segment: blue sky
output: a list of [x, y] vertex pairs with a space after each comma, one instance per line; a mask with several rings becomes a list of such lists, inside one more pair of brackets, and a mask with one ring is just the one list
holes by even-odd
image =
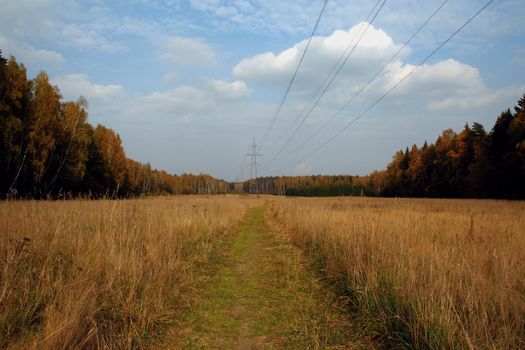
[[[118, 1], [0, 0], [0, 46], [4, 56], [12, 54], [27, 66], [31, 78], [44, 68], [61, 91], [64, 98], [76, 100], [81, 94], [89, 101], [89, 121], [93, 124], [101, 123], [114, 129], [120, 134], [129, 157], [175, 173], [202, 172], [230, 180], [249, 175], [245, 156], [252, 138], [260, 140], [271, 122], [322, 6], [323, 1], [224, 0]], [[332, 174], [365, 174], [384, 167], [397, 149], [435, 139], [442, 130], [450, 127], [458, 130], [467, 122], [480, 121], [489, 129], [499, 112], [513, 105], [525, 92], [525, 3], [521, 0], [497, 0], [428, 62], [348, 130], [314, 155], [298, 163], [301, 158], [333, 135], [400, 79], [486, 2], [479, 0], [449, 0], [440, 12], [410, 44], [350, 106], [316, 137], [288, 157], [272, 163], [261, 172], [265, 175]], [[390, 57], [444, 0], [388, 0], [348, 63], [282, 155], [294, 149], [338, 110]], [[287, 138], [274, 142], [297, 116], [346, 47], [355, 40], [366, 26], [364, 21], [375, 2], [328, 0], [327, 8], [284, 107], [261, 152], [263, 164], [271, 159]]]

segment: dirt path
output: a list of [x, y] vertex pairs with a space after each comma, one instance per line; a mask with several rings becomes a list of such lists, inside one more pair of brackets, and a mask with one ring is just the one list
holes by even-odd
[[301, 349], [351, 348], [349, 341], [349, 323], [340, 307], [334, 301], [334, 295], [317, 280], [314, 274], [305, 267], [304, 259], [296, 248], [292, 246], [283, 238], [267, 232], [264, 223], [265, 206], [251, 211], [233, 241], [226, 246], [224, 253], [215, 258], [210, 269], [214, 274], [206, 284], [197, 299], [194, 307], [186, 315], [182, 329], [178, 336], [176, 348], [191, 349], [280, 349], [284, 348]]

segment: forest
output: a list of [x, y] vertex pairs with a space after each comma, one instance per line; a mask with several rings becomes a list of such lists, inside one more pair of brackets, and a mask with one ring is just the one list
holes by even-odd
[[244, 182], [242, 188], [243, 193], [259, 193], [279, 195], [324, 197], [333, 196], [341, 196], [362, 195], [373, 196], [375, 194], [368, 185], [368, 177], [364, 177], [345, 175], [312, 175], [310, 176], [271, 176], [258, 178], [255, 180]]
[[48, 75], [42, 71], [32, 80], [28, 79], [26, 68], [13, 57], [6, 59], [2, 57], [0, 52], [0, 197], [21, 198], [62, 198], [84, 196], [91, 198], [110, 197], [125, 197], [156, 194], [216, 194], [229, 192], [230, 183], [202, 174], [198, 175], [186, 174], [178, 176], [154, 169], [148, 164], [143, 164], [126, 157], [120, 137], [115, 131], [102, 125], [94, 127], [87, 122], [87, 111], [88, 103], [82, 96], [76, 101], [63, 101], [59, 88], [50, 83]]
[[491, 130], [487, 132], [482, 124], [476, 123], [466, 125], [461, 132], [457, 133], [450, 129], [444, 130], [433, 144], [424, 143], [422, 147], [415, 146], [396, 152], [384, 171], [375, 172], [370, 175], [369, 186], [372, 191], [383, 196], [426, 197], [467, 198], [494, 198], [521, 199], [525, 198], [525, 94], [518, 102], [513, 111], [507, 109], [500, 114]]
[[507, 109], [500, 114], [491, 130], [487, 131], [481, 123], [468, 124], [458, 133], [450, 129], [444, 130], [434, 143], [425, 143], [420, 148], [416, 145], [396, 152], [385, 170], [374, 172], [367, 176], [350, 176], [346, 175], [332, 176], [296, 176], [268, 177], [246, 182], [243, 188], [244, 192], [255, 192], [282, 195], [319, 197], [352, 195], [357, 196], [454, 198], [480, 198], [525, 199], [525, 194], [525, 94], [517, 103], [513, 111]]
[[467, 124], [460, 133], [447, 129], [431, 144], [417, 145], [396, 152], [385, 170], [372, 172], [369, 176], [329, 175], [264, 177], [235, 184], [204, 174], [195, 175], [191, 174], [174, 175], [128, 158], [122, 145], [120, 137], [115, 131], [102, 125], [93, 126], [88, 123], [88, 102], [82, 96], [76, 101], [64, 101], [57, 86], [52, 85], [47, 74], [42, 71], [33, 79], [28, 79], [26, 68], [13, 57], [3, 58], [0, 50], [0, 198], [68, 198], [77, 197], [100, 198], [117, 198], [165, 194], [200, 194], [255, 193], [300, 196], [339, 196], [346, 195], [465, 198], [496, 198], [525, 199], [525, 96], [519, 100], [513, 111], [508, 109], [500, 114], [491, 130], [487, 132], [481, 123]]

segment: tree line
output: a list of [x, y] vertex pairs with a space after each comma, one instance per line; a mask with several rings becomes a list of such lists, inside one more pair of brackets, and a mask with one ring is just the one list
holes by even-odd
[[33, 80], [27, 79], [27, 69], [13, 57], [5, 59], [0, 50], [0, 196], [14, 198], [52, 198], [86, 196], [94, 198], [105, 197], [125, 197], [152, 194], [210, 194], [225, 193], [230, 190], [230, 183], [202, 174], [198, 175], [186, 174], [178, 176], [154, 169], [148, 164], [143, 164], [127, 158], [119, 135], [113, 130], [102, 125], [93, 126], [88, 123], [87, 101], [81, 97], [76, 101], [64, 101], [58, 87], [52, 85], [47, 74], [43, 70]]
[[440, 197], [489, 198], [525, 199], [525, 94], [517, 103], [513, 111], [507, 109], [500, 114], [491, 130], [487, 132], [481, 123], [466, 124], [461, 132], [457, 133], [450, 129], [445, 130], [432, 145], [425, 142], [422, 147], [413, 146], [395, 153], [392, 160], [384, 171], [375, 172], [370, 175], [369, 186], [373, 191], [383, 196]]
[[373, 195], [368, 186], [366, 179], [358, 176], [342, 175], [313, 175], [311, 176], [294, 176], [262, 177], [255, 180], [247, 181], [242, 184], [242, 192], [247, 193], [255, 193], [296, 196], [314, 196], [318, 197], [337, 196], [364, 195]]
[[347, 195], [461, 198], [482, 198], [525, 199], [525, 94], [517, 103], [513, 111], [507, 109], [500, 114], [491, 130], [487, 132], [481, 123], [468, 124], [458, 133], [450, 129], [444, 130], [434, 143], [425, 143], [420, 148], [416, 145], [396, 152], [384, 171], [376, 171], [363, 177], [346, 175], [332, 176], [299, 176], [265, 177], [243, 183], [242, 191], [248, 193], [263, 193], [281, 195], [306, 196], [336, 196]]
[[525, 198], [525, 94], [518, 102], [513, 111], [508, 109], [500, 114], [491, 130], [487, 132], [481, 123], [467, 124], [461, 132], [457, 133], [450, 129], [445, 130], [433, 144], [415, 145], [395, 153], [392, 160], [383, 171], [377, 171], [365, 177], [342, 175], [329, 175], [266, 177], [235, 184], [216, 179], [206, 174], [190, 174], [174, 175], [127, 158], [119, 135], [113, 130], [102, 125], [92, 126], [87, 121], [87, 101], [81, 97], [76, 101], [64, 101], [58, 87], [52, 85], [46, 73], [42, 71], [32, 80], [28, 79], [26, 68], [13, 57], [5, 59], [0, 52], [0, 198], [55, 198], [85, 196], [92, 198], [109, 197], [126, 197], [157, 194], [194, 194], [261, 193], [280, 195], [316, 196], [363, 195], [430, 197], [499, 198]]

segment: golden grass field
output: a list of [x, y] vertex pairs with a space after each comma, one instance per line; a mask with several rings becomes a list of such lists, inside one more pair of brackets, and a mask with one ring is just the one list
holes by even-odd
[[206, 260], [214, 241], [226, 234], [241, 220], [249, 207], [257, 204], [256, 200], [247, 200], [237, 197], [176, 197], [168, 198], [115, 201], [18, 201], [0, 203], [0, 348], [27, 349], [122, 348], [142, 348], [173, 322], [178, 308], [195, 285], [194, 269], [196, 264]]
[[383, 199], [365, 198], [314, 199], [284, 198], [272, 201], [272, 219], [301, 247], [312, 255], [323, 272], [348, 300], [361, 330], [387, 347], [444, 348], [473, 348], [525, 349], [525, 202], [484, 200]]
[[264, 216], [268, 230], [278, 231], [303, 250], [316, 271], [347, 304], [354, 331], [367, 340], [366, 344], [383, 348], [525, 348], [525, 203], [487, 200], [441, 200], [423, 199], [242, 197], [238, 196], [194, 197], [187, 196], [130, 200], [68, 201], [18, 201], [0, 202], [0, 348], [20, 349], [147, 348], [162, 338], [167, 329], [179, 326], [180, 314], [200, 284], [199, 269], [209, 261], [210, 254], [238, 228], [250, 209], [268, 203]]

